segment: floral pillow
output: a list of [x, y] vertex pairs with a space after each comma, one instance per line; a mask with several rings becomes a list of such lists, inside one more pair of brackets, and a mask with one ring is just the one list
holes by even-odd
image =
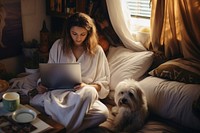
[[160, 65], [156, 68], [149, 72], [149, 74], [153, 76], [162, 78], [170, 80], [177, 81], [181, 82], [188, 83], [200, 84], [200, 62], [195, 60], [189, 60], [182, 58], [178, 58], [176, 59], [170, 60]]

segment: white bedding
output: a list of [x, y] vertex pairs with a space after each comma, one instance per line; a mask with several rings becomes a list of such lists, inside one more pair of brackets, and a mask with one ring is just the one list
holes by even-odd
[[136, 80], [138, 80], [144, 75], [151, 65], [153, 60], [153, 52], [147, 51], [139, 52], [135, 52], [126, 48], [120, 46], [118, 47], [111, 47], [109, 48], [109, 52], [107, 56], [110, 69], [110, 90], [113, 91], [114, 91], [117, 84], [121, 81], [128, 78], [132, 78]]
[[173, 81], [167, 81], [167, 80], [155, 77], [150, 76], [140, 81], [140, 84], [144, 91], [147, 98], [149, 109], [152, 112], [164, 118], [172, 120], [178, 123], [187, 127], [195, 129], [200, 130], [200, 119], [197, 118], [192, 112], [192, 105], [193, 101], [197, 100], [200, 95], [200, 84], [187, 84], [179, 82]]
[[136, 80], [140, 80], [149, 68], [151, 65], [153, 61], [153, 52], [147, 51], [139, 52], [135, 52], [131, 50], [121, 46], [117, 47], [110, 46], [108, 55], [107, 56], [108, 61], [110, 70], [110, 85], [109, 83], [110, 88], [109, 99], [112, 101], [114, 97], [114, 94], [116, 86], [119, 82], [125, 79], [131, 78]]

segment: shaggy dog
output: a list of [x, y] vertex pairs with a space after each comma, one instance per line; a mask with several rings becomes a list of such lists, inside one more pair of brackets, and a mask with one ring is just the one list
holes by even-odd
[[137, 81], [136, 81], [132, 79], [127, 79], [123, 81], [119, 82], [115, 90], [115, 92], [114, 99], [117, 106], [113, 107], [112, 110], [113, 115], [115, 115], [114, 122], [114, 131], [117, 132], [131, 132], [131, 133], [142, 128], [148, 115], [148, 111], [146, 98], [142, 90]]

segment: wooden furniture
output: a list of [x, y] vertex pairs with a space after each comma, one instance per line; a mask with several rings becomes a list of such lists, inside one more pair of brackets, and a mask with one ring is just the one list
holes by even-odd
[[46, 0], [46, 14], [50, 16], [51, 18], [51, 32], [61, 32], [62, 30], [63, 23], [66, 18], [71, 14], [75, 12], [82, 12], [87, 13], [89, 9], [87, 8], [90, 1], [91, 0]]
[[50, 36], [49, 40], [50, 46], [59, 38], [62, 31], [64, 22], [67, 17], [71, 14], [75, 12], [81, 12], [88, 13], [90, 9], [89, 8], [93, 0], [46, 0], [46, 13], [49, 17], [50, 15], [50, 21], [51, 25], [49, 31], [50, 29]]
[[[40, 119], [48, 124], [54, 128], [52, 129], [51, 129], [43, 133], [66, 133], [65, 127], [59, 123], [53, 120], [51, 117], [44, 113], [44, 110], [38, 107], [35, 107], [31, 106], [32, 108], [40, 112], [40, 114], [38, 114], [38, 116]], [[24, 95], [20, 95], [20, 103], [25, 105], [26, 104], [30, 105], [29, 104], [29, 100], [30, 100], [28, 96]]]
[[[40, 124], [44, 123], [43, 122], [47, 123], [45, 125], [47, 124], [51, 126], [52, 127], [54, 128], [49, 129], [39, 132], [40, 133], [66, 133], [65, 127], [61, 124], [55, 121], [50, 117], [44, 113], [39, 111], [39, 113], [38, 111], [37, 108], [33, 107], [29, 105], [21, 105], [19, 106], [24, 106], [28, 108], [30, 108], [36, 111], [37, 112], [38, 112], [37, 118], [38, 117], [40, 120], [44, 121], [41, 123]], [[0, 103], [0, 116], [5, 115], [6, 113], [10, 113], [12, 112], [8, 112], [3, 109], [2, 110], [3, 106], [1, 102]], [[32, 124], [35, 126], [38, 128], [39, 128], [37, 124], [36, 125]], [[44, 125], [43, 125], [39, 125], [43, 127], [41, 128], [44, 128]]]

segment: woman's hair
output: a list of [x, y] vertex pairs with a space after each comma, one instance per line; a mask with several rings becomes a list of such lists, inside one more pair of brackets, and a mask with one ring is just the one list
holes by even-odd
[[63, 52], [66, 53], [72, 48], [73, 44], [73, 40], [70, 34], [70, 29], [74, 26], [76, 26], [81, 27], [86, 29], [88, 33], [86, 38], [83, 43], [83, 46], [87, 53], [91, 54], [91, 55], [95, 54], [96, 48], [98, 44], [98, 37], [96, 29], [96, 27], [92, 18], [86, 14], [78, 12], [74, 14], [73, 14], [67, 18], [65, 23], [62, 35]]

